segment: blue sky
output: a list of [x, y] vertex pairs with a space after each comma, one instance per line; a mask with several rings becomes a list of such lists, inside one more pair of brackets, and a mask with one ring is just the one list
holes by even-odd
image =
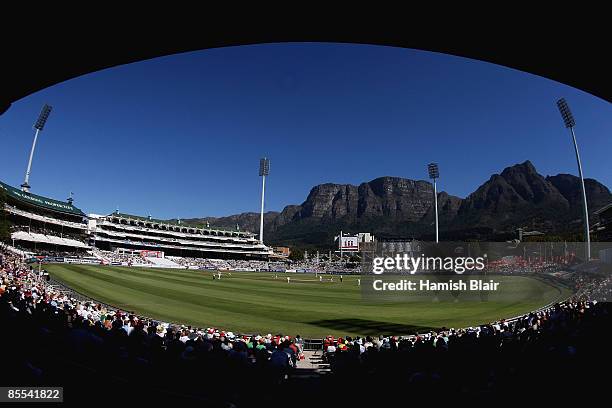
[[258, 210], [261, 181], [257, 174], [259, 157], [268, 156], [271, 161], [271, 174], [267, 181], [266, 210], [280, 210], [287, 204], [301, 204], [314, 185], [326, 182], [358, 184], [385, 175], [425, 180], [427, 162], [438, 161], [441, 175], [439, 189], [464, 197], [506, 166], [530, 159], [541, 174], [577, 173], [573, 146], [555, 105], [557, 98], [566, 97], [573, 111], [585, 175], [612, 187], [609, 154], [612, 149], [612, 106], [607, 102], [579, 90], [537, 76], [483, 62], [441, 54], [390, 47], [344, 44], [288, 43], [220, 48], [170, 56], [108, 69], [64, 82], [17, 101], [0, 119], [0, 138], [3, 150], [0, 179], [16, 187], [22, 183], [33, 134], [32, 126], [44, 102], [53, 105], [53, 111], [38, 143], [30, 181], [32, 192], [63, 200], [73, 190], [76, 205], [89, 213], [110, 213], [118, 207], [120, 211], [159, 218], [218, 216]]

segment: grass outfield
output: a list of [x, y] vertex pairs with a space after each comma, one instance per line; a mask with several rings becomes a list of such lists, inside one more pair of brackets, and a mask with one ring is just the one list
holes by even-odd
[[[232, 272], [231, 276], [222, 271], [222, 280], [212, 280], [212, 271], [59, 264], [45, 266], [54, 278], [82, 293], [120, 308], [160, 320], [195, 325], [201, 327], [215, 327], [242, 333], [282, 333], [307, 337], [322, 337], [328, 335], [348, 335], [408, 334], [436, 327], [464, 327], [493, 321], [502, 318], [515, 316], [569, 296], [569, 292], [534, 279], [514, 276], [512, 289], [517, 295], [513, 302], [391, 302], [371, 304], [364, 301], [355, 276], [345, 276], [342, 284], [335, 276], [333, 282], [321, 282], [312, 274], [290, 274], [278, 273], [278, 279], [274, 279], [274, 272]], [[536, 301], [529, 293], [539, 293]], [[291, 284], [287, 283], [286, 276], [291, 276]]]

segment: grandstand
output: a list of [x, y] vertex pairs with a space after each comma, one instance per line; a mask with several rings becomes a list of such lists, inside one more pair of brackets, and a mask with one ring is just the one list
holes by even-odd
[[64, 202], [22, 191], [0, 182], [0, 187], [5, 191], [7, 200], [3, 207], [6, 217], [12, 225], [11, 238], [13, 245], [26, 250], [33, 250], [39, 252], [62, 254], [84, 253], [91, 248], [87, 243], [88, 239], [88, 228], [86, 215], [79, 209], [74, 206], [71, 198]]
[[[181, 257], [225, 259], [266, 260], [273, 254], [272, 249], [257, 240], [254, 233], [243, 231], [234, 231], [191, 225], [180, 222], [163, 221], [116, 212], [106, 216], [92, 214], [88, 216], [73, 205], [71, 198], [64, 202], [22, 191], [1, 182], [0, 187], [6, 192], [7, 198], [3, 210], [12, 227], [11, 236], [14, 246], [23, 250], [56, 255], [85, 255], [95, 248], [107, 251], [155, 251], [162, 254], [159, 258], [164, 259], [166, 254]], [[153, 259], [146, 263], [169, 267], [178, 265], [169, 260]], [[108, 256], [99, 256], [99, 260], [107, 260]]]
[[213, 228], [204, 228], [183, 223], [158, 220], [115, 212], [107, 216], [90, 215], [89, 230], [92, 245], [100, 249], [112, 251], [118, 248], [137, 250], [162, 251], [166, 255], [183, 257], [229, 259], [268, 259], [272, 252], [271, 248], [267, 247], [256, 239], [253, 233], [242, 231], [232, 231]]

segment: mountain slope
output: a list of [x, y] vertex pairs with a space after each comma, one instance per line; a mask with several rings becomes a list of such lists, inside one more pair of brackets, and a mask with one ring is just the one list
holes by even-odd
[[524, 223], [541, 228], [551, 228], [551, 222], [561, 214], [567, 214], [570, 207], [568, 200], [560, 193], [556, 187], [536, 171], [531, 162], [527, 161], [504, 169], [501, 174], [495, 174], [462, 202], [461, 206], [453, 223], [453, 229], [485, 227], [504, 230]]

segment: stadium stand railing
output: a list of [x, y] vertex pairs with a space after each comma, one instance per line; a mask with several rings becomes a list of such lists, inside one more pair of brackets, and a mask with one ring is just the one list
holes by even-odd
[[50, 224], [53, 224], [66, 227], [83, 230], [87, 230], [88, 226], [84, 223], [77, 223], [73, 222], [45, 216], [25, 211], [9, 205], [6, 203], [4, 208], [7, 212], [27, 218]]
[[53, 235], [49, 235], [31, 232], [22, 231], [18, 231], [11, 234], [11, 239], [18, 241], [25, 241], [46, 244], [56, 245], [86, 249], [90, 249], [90, 246], [82, 242], [73, 239], [60, 237]]
[[258, 242], [253, 236], [231, 236], [212, 234], [191, 233], [169, 230], [162, 230], [144, 227], [113, 223], [106, 220], [98, 220], [97, 227], [101, 227], [104, 232], [110, 231], [107, 229], [103, 229], [103, 227], [110, 227], [127, 231], [131, 231], [152, 233], [156, 233], [184, 238], [206, 238], [220, 240], [227, 240], [245, 242]]
[[[247, 240], [235, 239], [237, 241], [242, 241], [243, 244], [233, 242], [231, 243], [216, 242], [200, 240], [181, 239], [169, 238], [160, 236], [141, 234], [135, 234], [106, 230], [100, 230], [96, 233], [100, 234], [102, 233], [111, 236], [121, 238], [125, 240], [133, 239], [140, 240], [154, 240], [174, 244], [201, 246], [209, 247], [213, 246], [221, 248], [244, 248], [248, 249], [253, 247]], [[197, 238], [203, 238], [202, 236]]]

